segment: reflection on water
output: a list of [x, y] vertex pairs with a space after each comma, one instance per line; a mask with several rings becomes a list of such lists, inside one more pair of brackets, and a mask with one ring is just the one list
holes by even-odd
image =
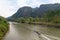
[[[23, 24], [14, 23], [10, 22], [10, 30], [9, 31], [3, 39], [4, 40], [44, 40], [55, 39], [53, 40], [58, 39], [59, 40], [60, 36], [60, 28], [47, 27], [42, 26], [38, 25], [35, 25]], [[35, 30], [41, 33], [40, 37], [39, 39], [39, 35], [38, 35], [34, 32], [33, 31]], [[44, 35], [43, 36], [43, 34], [44, 34]]]

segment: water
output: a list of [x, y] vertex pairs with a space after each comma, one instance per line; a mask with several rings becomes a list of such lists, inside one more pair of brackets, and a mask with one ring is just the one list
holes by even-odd
[[[19, 24], [14, 22], [10, 22], [10, 29], [9, 30], [3, 39], [4, 40], [60, 40], [60, 28], [48, 27], [39, 25], [35, 25], [25, 24]], [[33, 31], [37, 31], [41, 34], [39, 35], [35, 32]]]

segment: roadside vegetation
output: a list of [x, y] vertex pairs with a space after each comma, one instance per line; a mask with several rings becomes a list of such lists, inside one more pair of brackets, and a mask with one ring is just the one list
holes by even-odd
[[0, 16], [0, 40], [1, 40], [8, 30], [9, 28], [9, 24], [6, 19]]

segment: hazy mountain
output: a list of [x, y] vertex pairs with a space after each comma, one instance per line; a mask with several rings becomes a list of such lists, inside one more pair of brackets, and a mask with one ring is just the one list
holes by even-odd
[[30, 17], [32, 12], [32, 8], [30, 7], [21, 7], [23, 8], [19, 8], [17, 12], [13, 15], [11, 16], [14, 18], [25, 17]]
[[9, 18], [11, 18], [16, 19], [14, 18], [26, 17], [37, 17], [35, 16], [41, 17], [45, 14], [46, 14], [47, 11], [52, 10], [60, 10], [60, 4], [57, 3], [53, 4], [44, 4], [40, 5], [39, 9], [37, 6], [36, 8], [26, 7], [19, 8], [17, 12], [13, 15]]
[[38, 14], [43, 14], [50, 10], [60, 10], [60, 4], [56, 3], [54, 4], [44, 4], [40, 5], [39, 9], [38, 10]]

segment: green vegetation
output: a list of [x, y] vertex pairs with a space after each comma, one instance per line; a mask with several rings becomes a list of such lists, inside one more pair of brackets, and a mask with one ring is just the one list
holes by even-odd
[[23, 17], [19, 18], [15, 21], [22, 23], [30, 23], [35, 22], [39, 22], [39, 18], [38, 17], [34, 18], [30, 17], [26, 18]]
[[1, 40], [4, 35], [5, 35], [9, 28], [9, 24], [6, 19], [0, 16], [0, 40]]
[[48, 13], [44, 15], [44, 19], [45, 18], [47, 22], [59, 23], [60, 23], [60, 10], [51, 11], [51, 10], [47, 12]]

